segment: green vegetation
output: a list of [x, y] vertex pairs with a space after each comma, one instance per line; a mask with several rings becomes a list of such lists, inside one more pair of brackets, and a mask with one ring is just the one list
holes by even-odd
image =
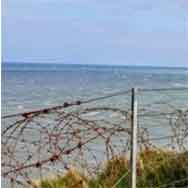
[[[171, 151], [157, 150], [146, 150], [140, 153], [138, 157], [137, 167], [137, 188], [158, 188], [160, 187], [165, 188], [184, 187], [188, 187], [188, 152], [180, 153], [176, 153]], [[79, 172], [75, 170], [70, 170], [62, 176], [57, 176], [54, 178], [48, 178], [36, 184], [36, 188], [112, 188], [128, 188], [130, 183], [129, 180], [130, 178], [128, 160], [123, 156], [116, 156], [110, 160], [102, 167], [101, 172], [94, 177], [85, 177]]]

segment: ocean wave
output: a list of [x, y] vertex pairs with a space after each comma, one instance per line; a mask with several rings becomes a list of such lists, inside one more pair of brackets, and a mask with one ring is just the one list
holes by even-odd
[[174, 83], [173, 86], [176, 87], [188, 87], [188, 83]]
[[85, 115], [90, 116], [95, 116], [100, 113], [98, 112], [89, 112]]
[[17, 109], [23, 109], [25, 107], [23, 105], [19, 105], [18, 104]]

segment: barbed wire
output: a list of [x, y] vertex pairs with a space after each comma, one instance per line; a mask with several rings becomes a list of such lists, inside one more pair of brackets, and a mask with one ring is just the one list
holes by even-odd
[[[44, 109], [4, 116], [4, 127], [2, 131], [2, 177], [12, 183], [12, 187], [17, 188], [17, 185], [24, 187], [32, 186], [33, 180], [38, 179], [44, 179], [50, 173], [54, 174], [68, 170], [73, 166], [76, 168], [84, 170], [89, 174], [93, 175], [99, 170], [104, 160], [108, 161], [115, 156], [122, 154], [127, 155], [130, 149], [131, 129], [131, 112], [128, 106], [126, 110], [119, 107], [112, 107], [106, 106], [98, 107], [97, 105], [78, 109], [71, 108], [70, 110], [65, 111], [64, 108], [76, 106], [121, 95], [129, 94], [131, 90], [127, 90], [100, 97], [87, 100], [71, 102], [66, 102], [62, 105]], [[167, 144], [179, 151], [183, 151], [187, 150], [188, 142], [188, 109], [183, 110], [172, 106], [171, 112], [152, 112], [146, 109], [140, 109], [138, 116], [140, 119], [144, 117], [159, 117], [164, 119], [168, 116], [165, 126], [168, 126], [171, 134], [153, 137], [147, 128], [139, 125], [138, 134], [138, 144], [143, 148], [153, 147], [152, 148], [158, 147], [154, 142], [160, 140], [169, 140]], [[154, 91], [165, 91], [173, 89], [171, 88], [165, 89], [154, 89]], [[115, 187], [121, 180], [125, 174], [124, 174], [116, 181]], [[144, 92], [144, 89], [139, 90]], [[93, 113], [96, 115], [91, 115]]]
[[74, 106], [78, 106], [82, 104], [85, 104], [95, 102], [106, 99], [113, 97], [114, 97], [127, 94], [130, 93], [130, 90], [124, 90], [126, 91], [121, 91], [110, 94], [103, 96], [93, 98], [81, 101], [82, 100], [77, 100], [73, 102], [64, 102], [64, 104], [62, 105], [55, 106], [53, 107], [45, 108], [37, 110], [30, 111], [26, 112], [13, 114], [2, 116], [2, 119], [10, 118], [14, 117], [19, 116], [27, 117], [34, 114], [44, 113], [48, 113], [52, 111], [61, 109], [70, 107]]
[[[10, 118], [18, 116], [21, 116], [26, 117], [35, 114], [44, 113], [48, 113], [54, 110], [58, 110], [63, 108], [67, 108], [73, 106], [78, 106], [82, 104], [85, 104], [95, 102], [106, 99], [122, 95], [128, 94], [132, 91], [130, 90], [123, 90], [125, 91], [120, 91], [116, 92], [106, 95], [89, 99], [85, 100], [77, 100], [73, 102], [65, 102], [63, 103], [65, 104], [52, 107], [36, 110], [25, 112], [13, 114], [2, 116], [2, 119]], [[136, 90], [139, 92], [151, 92], [168, 91], [177, 91], [188, 90], [188, 87], [179, 87], [177, 88], [154, 88], [150, 89], [142, 88], [143, 89], [139, 88]]]

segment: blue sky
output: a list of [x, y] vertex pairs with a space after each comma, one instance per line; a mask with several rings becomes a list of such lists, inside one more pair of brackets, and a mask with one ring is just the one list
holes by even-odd
[[61, 63], [106, 64], [143, 65], [164, 66], [188, 66], [188, 0], [105, 0], [11, 0], [2, 0], [2, 57], [3, 61], [28, 62], [50, 62]]

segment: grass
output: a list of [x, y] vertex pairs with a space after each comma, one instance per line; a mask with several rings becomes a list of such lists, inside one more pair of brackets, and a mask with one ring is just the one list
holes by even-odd
[[[180, 153], [179, 154], [174, 152], [169, 151], [157, 150], [149, 150], [141, 153], [139, 158], [140, 168], [140, 175], [138, 178], [138, 187], [144, 188], [145, 187], [159, 187], [161, 186], [166, 188], [179, 187], [188, 186], [188, 152]], [[184, 179], [187, 178], [187, 181], [179, 181], [183, 179]], [[172, 183], [172, 182], [176, 182], [177, 183]]]
[[[188, 187], [188, 151], [183, 153], [177, 153], [170, 151], [166, 151], [157, 149], [159, 150], [146, 150], [140, 153], [138, 157], [137, 164], [137, 188], [158, 188], [160, 187], [165, 188], [184, 187]], [[45, 180], [39, 182], [36, 185], [37, 188], [112, 188], [129, 188], [130, 183], [129, 181], [130, 177], [129, 170], [129, 161], [123, 156], [114, 156], [111, 160], [107, 161], [105, 165], [101, 167], [101, 171], [94, 177], [87, 177], [83, 176], [80, 172], [74, 169], [70, 170], [63, 175], [60, 175], [53, 177], [46, 178]]]

